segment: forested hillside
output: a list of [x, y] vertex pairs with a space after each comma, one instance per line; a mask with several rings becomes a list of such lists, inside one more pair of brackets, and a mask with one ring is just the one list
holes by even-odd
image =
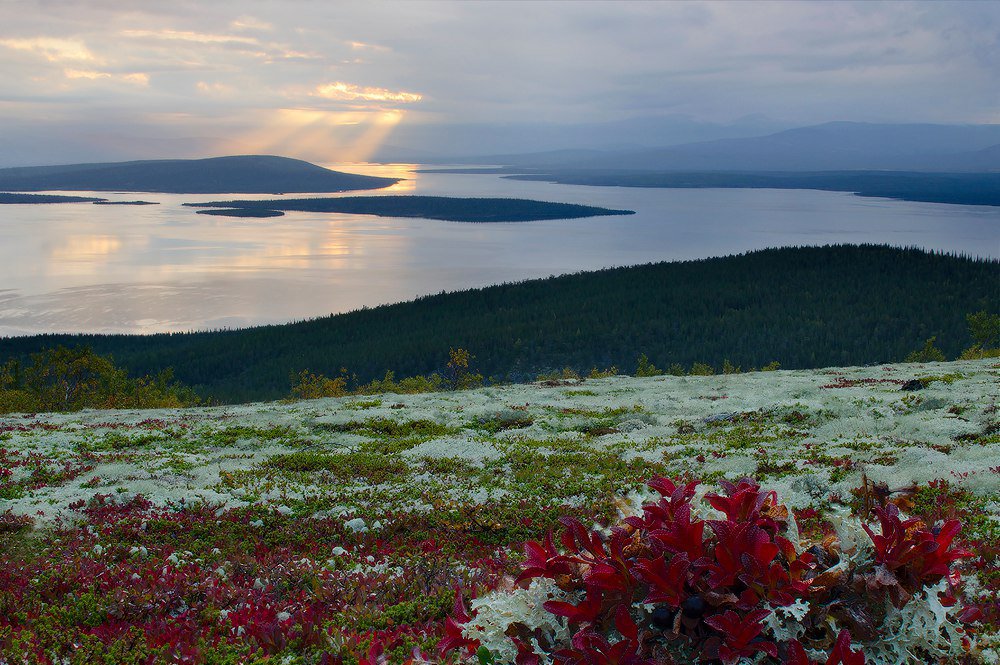
[[0, 339], [0, 359], [62, 345], [89, 345], [141, 376], [173, 366], [176, 379], [217, 400], [232, 401], [275, 398], [288, 394], [291, 374], [306, 369], [332, 376], [344, 368], [366, 381], [392, 369], [400, 377], [443, 369], [451, 346], [472, 351], [475, 369], [491, 378], [515, 380], [533, 379], [540, 371], [569, 367], [582, 371], [614, 365], [630, 373], [640, 352], [658, 366], [704, 362], [718, 367], [726, 360], [745, 369], [779, 360], [783, 369], [857, 365], [901, 360], [931, 336], [949, 359], [971, 344], [964, 316], [975, 311], [1000, 311], [1000, 262], [879, 246], [832, 246], [819, 248], [768, 249], [737, 256], [604, 270], [421, 298], [415, 301], [291, 324], [230, 331], [148, 336], [42, 336]]

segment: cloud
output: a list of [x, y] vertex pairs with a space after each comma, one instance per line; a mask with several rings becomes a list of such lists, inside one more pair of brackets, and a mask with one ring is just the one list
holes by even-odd
[[68, 68], [63, 70], [63, 76], [68, 79], [73, 80], [87, 80], [91, 81], [106, 80], [120, 81], [140, 86], [149, 86], [149, 74], [138, 72], [119, 74], [103, 71], [84, 69], [76, 69]]
[[274, 26], [270, 23], [263, 21], [252, 16], [241, 16], [230, 23], [230, 27], [235, 30], [242, 31], [260, 31], [265, 32], [274, 30]]
[[0, 45], [14, 50], [25, 51], [37, 54], [52, 62], [78, 61], [85, 62], [95, 62], [99, 59], [91, 52], [83, 42], [78, 40], [50, 37], [33, 37], [35, 38], [9, 39], [0, 39]]
[[121, 80], [138, 85], [144, 86], [148, 86], [150, 78], [148, 74], [140, 72], [132, 73], [121, 75]]
[[287, 49], [277, 45], [270, 45], [271, 50], [266, 56], [269, 62], [300, 60], [298, 61], [323, 60], [324, 56], [320, 53], [299, 51], [292, 49]]
[[385, 52], [392, 50], [387, 47], [379, 45], [366, 43], [358, 41], [349, 41], [348, 44], [352, 50], [369, 50]]
[[[183, 136], [234, 137], [249, 133], [262, 118], [280, 117], [278, 134], [313, 121], [303, 114], [274, 114], [289, 107], [334, 114], [315, 124], [316, 134], [360, 113], [407, 110], [391, 138], [401, 141], [414, 127], [584, 125], [681, 114], [701, 122], [729, 123], [745, 115], [761, 114], [787, 127], [836, 120], [915, 122], [1000, 122], [1000, 3], [921, 2], [630, 2], [591, 0], [548, 3], [515, 0], [470, 2], [329, 3], [312, 0], [173, 0], [167, 4], [115, 0], [0, 0], [0, 101], [29, 100], [46, 111], [0, 107], [2, 127], [50, 122], [53, 131], [85, 126], [117, 131], [123, 120], [147, 118], [153, 112], [185, 117]], [[305, 132], [288, 144], [305, 145], [316, 138]], [[150, 121], [132, 134], [154, 131], [160, 126]]]
[[122, 31], [122, 35], [127, 37], [146, 38], [175, 41], [180, 41], [207, 44], [227, 44], [231, 43], [253, 45], [261, 44], [257, 38], [235, 35], [214, 34], [189, 31], [131, 29]]
[[95, 80], [105, 78], [109, 78], [113, 77], [110, 73], [91, 70], [65, 69], [63, 71], [65, 77], [69, 79], [82, 79]]
[[423, 98], [422, 94], [402, 91], [392, 91], [384, 88], [374, 87], [362, 87], [340, 81], [330, 83], [318, 86], [313, 93], [314, 96], [335, 100], [350, 101], [377, 101], [407, 103], [420, 102]]
[[222, 83], [211, 83], [204, 81], [199, 81], [195, 84], [197, 89], [204, 94], [209, 95], [228, 96], [232, 95], [237, 91], [235, 87]]

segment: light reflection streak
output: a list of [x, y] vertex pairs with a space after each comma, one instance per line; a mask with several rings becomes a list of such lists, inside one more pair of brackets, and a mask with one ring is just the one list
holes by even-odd
[[68, 236], [61, 245], [52, 248], [49, 255], [52, 259], [62, 261], [93, 261], [98, 257], [107, 256], [117, 252], [122, 248], [122, 243], [119, 237], [110, 235], [87, 235], [85, 236]]
[[415, 171], [423, 166], [417, 164], [395, 163], [382, 164], [363, 162], [340, 161], [329, 163], [319, 163], [323, 167], [333, 170], [351, 173], [397, 179], [396, 184], [385, 188], [363, 192], [350, 192], [343, 194], [349, 196], [360, 195], [403, 194], [416, 192], [421, 175]]

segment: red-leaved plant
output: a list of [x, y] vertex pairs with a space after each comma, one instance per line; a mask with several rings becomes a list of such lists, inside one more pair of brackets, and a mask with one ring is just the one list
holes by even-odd
[[[950, 566], [968, 552], [950, 546], [960, 526], [955, 519], [932, 531], [916, 520], [901, 520], [895, 505], [877, 508], [882, 534], [863, 526], [874, 544], [874, 570], [845, 570], [835, 539], [829, 538], [803, 552], [801, 544], [787, 539], [789, 515], [773, 491], [764, 491], [751, 479], [721, 483], [723, 494], [707, 494], [704, 499], [726, 519], [700, 519], [694, 501], [697, 483], [658, 478], [647, 483], [661, 496], [642, 507], [642, 515], [630, 515], [604, 535], [571, 518], [560, 519], [565, 528], [558, 549], [551, 534], [525, 546], [526, 559], [515, 582], [525, 588], [535, 578], [547, 578], [572, 600], [549, 600], [543, 609], [564, 619], [572, 636], [568, 644], [551, 645], [546, 654], [558, 665], [685, 663], [716, 660], [728, 665], [745, 658], [799, 665], [814, 665], [806, 651], [826, 653], [826, 665], [860, 665], [865, 662], [863, 651], [851, 649], [852, 629], [868, 635], [884, 620], [887, 597], [899, 608], [924, 586], [957, 577]], [[797, 603], [802, 629], [798, 640], [780, 641], [769, 626], [774, 610]], [[441, 653], [456, 648], [471, 656], [481, 645], [463, 634], [461, 626], [473, 620], [461, 606], [449, 624]], [[518, 648], [517, 665], [537, 665], [540, 655], [528, 646], [534, 634], [516, 622], [505, 632]], [[861, 604], [846, 612], [843, 597]]]

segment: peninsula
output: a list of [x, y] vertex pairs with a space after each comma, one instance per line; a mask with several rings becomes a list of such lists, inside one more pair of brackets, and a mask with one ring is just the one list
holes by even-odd
[[394, 184], [397, 179], [346, 173], [332, 170], [300, 160], [276, 156], [248, 155], [186, 160], [162, 160], [8, 168], [0, 169], [0, 191], [19, 192], [42, 191], [99, 191], [198, 194], [240, 193], [251, 194], [305, 193], [310, 192], [323, 193], [384, 188]]

